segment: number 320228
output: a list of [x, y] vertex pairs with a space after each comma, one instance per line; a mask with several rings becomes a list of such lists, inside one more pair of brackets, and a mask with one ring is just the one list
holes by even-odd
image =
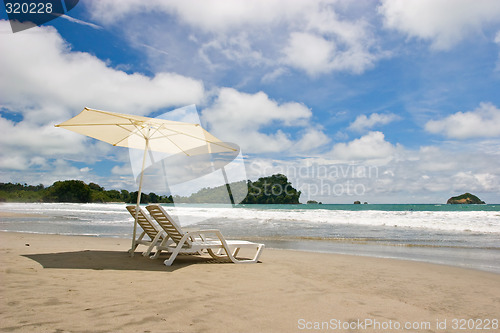
[[26, 3], [20, 3], [15, 2], [15, 3], [5, 3], [7, 15], [12, 13], [17, 14], [41, 14], [52, 13], [53, 11], [52, 3], [32, 3], [34, 2]]
[[499, 319], [468, 319], [470, 320], [462, 319], [452, 319], [452, 329], [457, 330], [492, 330], [490, 329], [497, 330], [499, 327]]

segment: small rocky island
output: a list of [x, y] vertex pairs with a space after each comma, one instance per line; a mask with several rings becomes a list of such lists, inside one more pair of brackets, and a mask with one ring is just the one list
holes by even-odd
[[466, 193], [459, 196], [449, 198], [446, 204], [485, 204], [485, 202], [481, 200], [476, 196], [472, 194], [468, 193]]

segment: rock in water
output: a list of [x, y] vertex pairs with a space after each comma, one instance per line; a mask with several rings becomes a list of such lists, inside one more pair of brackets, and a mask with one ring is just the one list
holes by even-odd
[[472, 194], [468, 193], [466, 193], [459, 196], [449, 198], [446, 204], [485, 204], [485, 202], [481, 200], [476, 196]]

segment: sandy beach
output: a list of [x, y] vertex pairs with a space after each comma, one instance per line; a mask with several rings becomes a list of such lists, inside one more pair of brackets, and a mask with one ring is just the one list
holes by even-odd
[[410, 331], [442, 332], [459, 331], [461, 321], [474, 319], [474, 325], [489, 326], [493, 332], [500, 313], [500, 275], [492, 273], [415, 262], [340, 255], [265, 249], [259, 264], [239, 265], [213, 262], [207, 258], [182, 256], [170, 267], [163, 266], [163, 260], [152, 260], [139, 255], [130, 258], [126, 252], [129, 240], [106, 238], [10, 233], [1, 233], [1, 331], [6, 332], [283, 332], [306, 331], [351, 331], [384, 332], [413, 327]]

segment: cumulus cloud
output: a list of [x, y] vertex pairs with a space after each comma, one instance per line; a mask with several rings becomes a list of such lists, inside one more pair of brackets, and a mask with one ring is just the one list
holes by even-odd
[[425, 128], [428, 131], [432, 133], [441, 134], [449, 138], [458, 139], [480, 138], [495, 137], [500, 136], [500, 109], [490, 103], [481, 103], [478, 108], [472, 111], [462, 112], [458, 112], [440, 120], [432, 120], [426, 123]]
[[500, 177], [497, 175], [489, 173], [475, 173], [468, 171], [461, 171], [456, 173], [451, 177], [454, 182], [453, 190], [460, 191], [491, 191], [497, 189], [500, 184]]
[[[314, 128], [310, 122], [312, 111], [303, 104], [291, 102], [281, 104], [271, 99], [263, 92], [252, 94], [243, 93], [231, 88], [221, 88], [214, 103], [203, 111], [203, 118], [208, 124], [211, 131], [222, 140], [233, 142], [241, 146], [245, 153], [255, 153], [286, 152], [291, 149], [314, 149], [326, 142], [328, 137], [319, 130]], [[285, 132], [286, 127], [293, 127], [304, 128], [303, 137], [295, 138]], [[270, 131], [271, 125], [276, 129]], [[298, 140], [298, 146], [294, 145]]]
[[8, 120], [4, 118], [0, 117], [0, 131], [2, 134], [0, 137], [0, 142], [3, 148], [3, 153], [9, 152], [16, 155], [22, 154], [28, 157], [39, 154], [50, 156], [62, 154], [82, 154], [86, 148], [81, 145], [81, 136], [73, 135], [65, 135], [64, 131], [57, 130], [51, 125], [38, 125], [25, 121], [17, 123]]
[[[75, 115], [86, 106], [112, 111], [139, 114], [146, 114], [160, 108], [202, 102], [205, 92], [203, 84], [199, 81], [173, 73], [159, 73], [152, 77], [148, 77], [141, 74], [129, 74], [110, 67], [104, 62], [91, 54], [73, 51], [53, 27], [38, 27], [22, 33], [12, 34], [7, 21], [0, 21], [0, 43], [2, 50], [6, 50], [0, 58], [0, 71], [2, 75], [0, 82], [0, 102], [3, 114], [0, 118], [0, 142], [2, 146], [0, 158], [4, 170], [25, 170], [29, 165], [34, 170], [63, 170], [54, 164], [62, 156], [78, 161], [96, 162], [100, 153], [102, 157], [113, 147], [101, 143], [88, 141], [84, 136], [54, 128], [54, 125]], [[73, 172], [82, 174], [78, 168]], [[29, 175], [23, 175], [27, 180]]]
[[457, 159], [452, 158], [451, 154], [435, 146], [425, 146], [420, 148], [417, 154], [415, 154], [414, 163], [416, 168], [421, 171], [433, 173], [438, 172], [449, 172], [457, 169], [458, 163]]
[[[85, 106], [96, 106], [109, 110], [126, 112], [132, 110], [138, 114], [145, 114], [160, 107], [196, 103], [202, 100], [204, 93], [203, 84], [196, 80], [171, 73], [158, 73], [152, 78], [139, 74], [130, 74], [111, 68], [103, 61], [88, 53], [74, 52], [54, 28], [31, 28], [29, 33], [17, 34], [0, 34], [0, 42], [3, 49], [8, 50], [0, 59], [0, 68], [3, 78], [0, 82], [1, 99], [3, 103], [20, 112], [41, 115], [38, 108], [46, 106], [54, 106], [56, 111], [49, 111], [52, 116], [68, 116], [67, 108], [74, 108], [73, 113], [81, 110]], [[5, 31], [9, 24], [3, 20], [0, 24], [0, 31]], [[51, 119], [48, 115], [44, 113], [43, 118]]]
[[288, 7], [281, 1], [256, 0], [251, 3], [247, 1], [241, 0], [230, 1], [216, 0], [203, 1], [195, 0], [188, 0], [180, 2], [174, 1], [152, 0], [146, 2], [139, 0], [105, 0], [96, 2], [89, 3], [90, 12], [93, 18], [107, 24], [119, 22], [132, 12], [146, 12], [154, 9], [169, 14], [175, 14], [186, 23], [207, 31], [214, 32], [225, 32], [235, 28], [251, 24], [263, 24], [268, 23], [274, 19], [277, 12], [284, 12], [295, 11], [308, 6], [307, 3], [295, 2], [291, 2]]
[[304, 70], [310, 75], [316, 75], [322, 72], [331, 65], [329, 64], [335, 49], [335, 45], [332, 43], [319, 36], [307, 33], [291, 33], [289, 44], [284, 50], [286, 63], [294, 67]]
[[356, 118], [354, 122], [349, 125], [348, 129], [354, 131], [363, 132], [374, 127], [378, 125], [385, 125], [401, 118], [395, 114], [389, 113], [381, 114], [373, 113], [367, 117], [366, 115], [361, 115]]
[[500, 22], [500, 2], [495, 0], [472, 1], [468, 0], [384, 0], [379, 8], [379, 12], [384, 18], [384, 23], [387, 28], [394, 29], [412, 37], [430, 41], [433, 48], [441, 50], [445, 50], [450, 48], [465, 38], [480, 33], [484, 26], [493, 22]]
[[306, 32], [295, 32], [290, 35], [288, 44], [283, 50], [283, 62], [288, 65], [294, 68], [305, 71], [308, 75], [312, 77], [334, 71], [346, 71], [356, 73], [360, 73], [373, 65], [376, 57], [360, 47], [353, 45], [347, 48], [337, 45], [337, 42], [324, 37], [324, 36]]
[[[116, 24], [127, 21], [126, 29], [130, 29], [130, 33], [126, 34], [137, 45], [151, 44], [152, 49], [170, 48], [172, 55], [160, 55], [156, 51], [151, 57], [155, 63], [165, 63], [165, 59], [182, 62], [183, 52], [189, 52], [192, 60], [194, 55], [198, 57], [194, 62], [201, 61], [198, 65], [208, 66], [213, 72], [226, 68], [225, 62], [229, 61], [254, 66], [261, 66], [269, 73], [277, 73], [276, 69], [284, 65], [304, 72], [311, 76], [316, 76], [334, 71], [342, 71], [360, 73], [373, 66], [375, 62], [385, 55], [379, 51], [370, 24], [354, 8], [367, 5], [359, 3], [340, 3], [335, 0], [310, 0], [304, 1], [258, 0], [254, 1], [238, 0], [230, 1], [212, 0], [164, 1], [154, 0], [145, 2], [137, 0], [126, 1], [105, 0], [88, 3], [89, 11], [94, 19], [104, 24]], [[159, 31], [169, 30], [169, 25], [162, 29], [141, 26], [133, 20], [132, 14], [142, 13], [147, 14], [153, 11], [182, 22], [186, 27], [186, 36], [174, 36], [178, 31], [167, 36]], [[351, 8], [357, 15], [348, 13]], [[169, 23], [158, 21], [159, 25]]]
[[319, 148], [329, 143], [330, 139], [323, 131], [317, 128], [309, 127], [302, 131], [302, 135], [299, 140], [295, 143], [294, 148], [295, 152], [304, 153], [312, 154], [316, 148]]
[[385, 139], [383, 132], [374, 131], [367, 134], [366, 135], [347, 143], [339, 143], [335, 144], [330, 154], [334, 158], [344, 161], [373, 160], [379, 160], [392, 159], [396, 151], [396, 147]]
[[[442, 146], [425, 146], [415, 150], [388, 143], [381, 133], [373, 132], [369, 135], [346, 143], [336, 145], [337, 153], [330, 152], [321, 156], [296, 159], [286, 159], [259, 157], [249, 161], [248, 174], [251, 179], [278, 173], [286, 174], [294, 186], [302, 191], [301, 201], [305, 201], [311, 199], [328, 203], [352, 203], [355, 199], [376, 203], [410, 202], [415, 203], [444, 203], [454, 193], [472, 192], [488, 202], [493, 203], [497, 196], [495, 191], [500, 185], [500, 171], [496, 166], [500, 163], [498, 154], [491, 154], [490, 150], [498, 150], [499, 142], [482, 142], [484, 152], [479, 152], [475, 149], [479, 143], [474, 143], [474, 149], [458, 142], [449, 142]], [[370, 158], [369, 151], [378, 149], [386, 152], [374, 158]], [[358, 150], [349, 155], [349, 149]], [[344, 155], [345, 159], [339, 157]]]

